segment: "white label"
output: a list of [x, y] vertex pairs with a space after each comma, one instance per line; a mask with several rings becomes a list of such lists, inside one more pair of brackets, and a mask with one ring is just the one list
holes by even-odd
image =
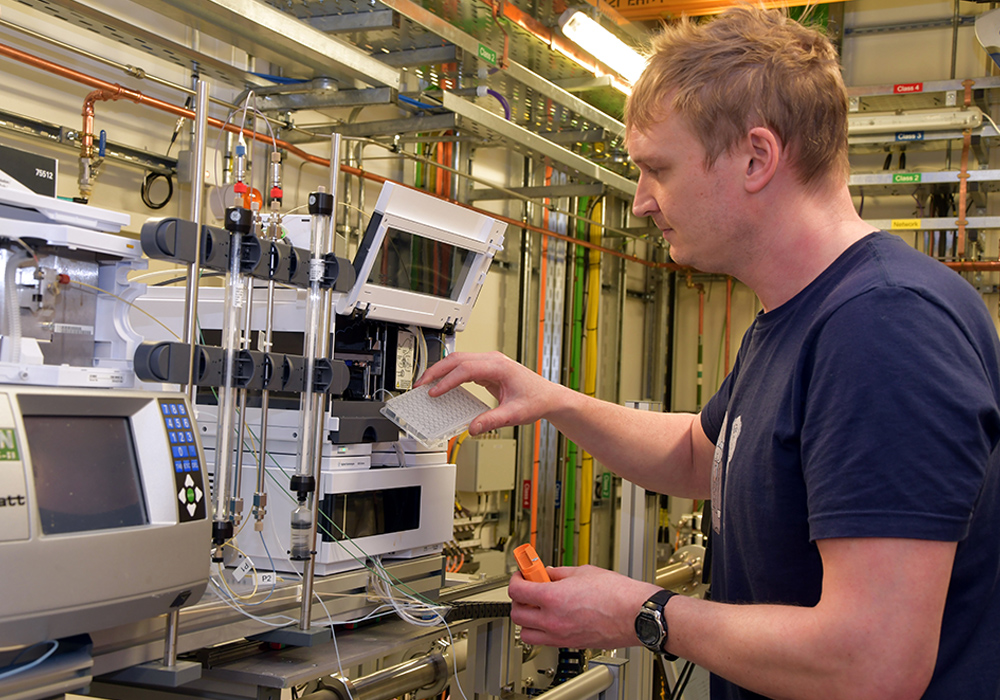
[[311, 258], [310, 261], [309, 274], [310, 282], [315, 282], [322, 281], [325, 271], [325, 261], [321, 258]]
[[52, 326], [52, 331], [56, 333], [72, 335], [94, 335], [94, 326], [85, 325], [58, 323], [54, 323]]
[[234, 570], [233, 577], [235, 581], [240, 582], [253, 567], [252, 561], [248, 558], [244, 558], [243, 562]]
[[265, 586], [270, 587], [276, 585], [276, 572], [259, 572], [257, 576], [259, 586]]
[[415, 350], [416, 338], [412, 333], [405, 331], [399, 331], [398, 335], [395, 380], [396, 388], [408, 391], [411, 387], [415, 371]]

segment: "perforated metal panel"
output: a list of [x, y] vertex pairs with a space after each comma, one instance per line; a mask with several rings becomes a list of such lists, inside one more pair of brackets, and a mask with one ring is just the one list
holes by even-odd
[[[447, 89], [495, 113], [503, 113], [501, 102], [506, 102], [512, 123], [536, 133], [614, 173], [633, 178], [637, 175], [628, 161], [621, 142], [620, 121], [624, 96], [607, 86], [572, 94], [556, 87], [563, 81], [581, 81], [592, 77], [587, 71], [510, 22], [494, 19], [491, 7], [481, 0], [385, 0], [259, 0], [320, 29], [345, 23], [367, 27], [363, 30], [336, 32], [336, 38], [374, 57], [399, 57], [402, 52], [445, 48], [455, 59], [422, 63], [401, 62], [404, 80], [401, 94], [431, 104]], [[239, 87], [263, 82], [245, 71], [135, 26], [127, 16], [113, 17], [74, 0], [18, 0], [25, 5], [184, 68], [197, 70], [208, 78]], [[518, 7], [535, 18], [542, 26], [553, 27], [557, 21], [549, 6], [543, 10], [519, 1]], [[508, 60], [512, 63], [506, 71], [479, 57], [479, 46], [502, 56], [506, 36], [508, 43]], [[496, 145], [520, 146], [503, 134], [476, 129], [474, 135], [466, 123], [466, 133]], [[302, 64], [289, 60], [287, 66], [275, 65], [274, 70], [305, 77], [326, 77], [319, 68], [303, 70]], [[494, 95], [475, 97], [475, 88], [488, 88]]]
[[190, 70], [197, 64], [199, 72], [208, 78], [241, 88], [249, 82], [257, 83], [250, 74], [133, 25], [125, 18], [114, 17], [72, 0], [18, 0], [23, 4], [78, 27], [91, 31], [163, 60]]

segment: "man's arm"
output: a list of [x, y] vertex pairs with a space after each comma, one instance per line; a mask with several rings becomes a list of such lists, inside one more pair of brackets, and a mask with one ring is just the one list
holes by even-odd
[[[919, 698], [929, 683], [936, 661], [944, 606], [957, 544], [922, 540], [878, 538], [849, 538], [818, 541], [824, 569], [823, 590], [820, 602], [812, 608], [775, 605], [729, 605], [676, 596], [665, 607], [669, 630], [668, 649], [749, 690], [777, 699], [812, 699], [887, 700]], [[551, 569], [553, 584], [532, 584], [515, 575], [510, 581], [510, 594], [515, 603], [511, 618], [523, 627], [521, 637], [526, 643], [559, 646], [613, 647], [637, 645], [632, 622], [641, 605], [657, 587], [592, 567]]]
[[437, 396], [463, 383], [474, 382], [487, 388], [499, 402], [499, 406], [481, 415], [471, 423], [469, 433], [475, 435], [507, 426], [528, 424], [545, 417], [562, 433], [619, 475], [650, 490], [690, 498], [707, 498], [710, 490], [710, 471], [714, 447], [705, 435], [698, 414], [668, 414], [633, 410], [593, 398], [546, 380], [500, 353], [473, 354], [453, 353], [427, 370], [418, 384], [439, 381], [429, 394]]

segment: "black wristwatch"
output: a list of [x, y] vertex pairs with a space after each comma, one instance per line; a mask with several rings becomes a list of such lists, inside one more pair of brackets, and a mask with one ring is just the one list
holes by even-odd
[[677, 656], [666, 652], [663, 648], [668, 639], [668, 628], [664, 609], [669, 599], [676, 595], [673, 591], [661, 590], [650, 597], [643, 605], [637, 615], [634, 624], [637, 637], [640, 643], [655, 653], [660, 654], [671, 660], [677, 660]]

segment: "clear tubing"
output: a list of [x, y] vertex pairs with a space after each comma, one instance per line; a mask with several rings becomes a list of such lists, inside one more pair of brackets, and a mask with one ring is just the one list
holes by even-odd
[[[253, 511], [255, 519], [254, 527], [256, 531], [263, 531], [263, 522], [266, 512], [265, 471], [265, 462], [267, 451], [267, 429], [269, 405], [269, 391], [264, 388], [261, 395], [261, 416], [259, 434], [259, 444], [256, 491], [254, 496]], [[273, 315], [275, 283], [271, 279], [267, 286], [267, 292], [263, 338], [259, 350], [265, 353], [270, 353], [272, 342]]]
[[[241, 387], [238, 391], [239, 403], [239, 411], [233, 492], [231, 500], [231, 510], [233, 517], [234, 524], [237, 528], [242, 520], [243, 503], [242, 494], [242, 473], [246, 427], [246, 410], [248, 390]], [[252, 326], [253, 288], [252, 279], [247, 275], [243, 281], [245, 306], [245, 313], [243, 327], [243, 332], [240, 337], [240, 348], [249, 349], [249, 338]]]
[[4, 275], [4, 306], [6, 321], [6, 340], [10, 345], [10, 351], [8, 355], [10, 364], [20, 362], [22, 332], [21, 328], [20, 307], [18, 300], [16, 277], [19, 264], [29, 256], [24, 251], [10, 249]]
[[230, 266], [226, 276], [222, 338], [222, 345], [224, 357], [224, 381], [219, 397], [216, 439], [214, 513], [215, 522], [226, 522], [231, 520], [229, 491], [231, 483], [229, 471], [232, 457], [232, 443], [234, 408], [236, 396], [234, 385], [234, 362], [236, 354], [241, 311], [243, 304], [243, 289], [240, 271], [241, 243], [241, 234], [235, 233], [231, 234]]
[[[331, 141], [331, 199], [328, 210], [317, 205], [317, 213], [312, 216], [312, 244], [314, 257], [331, 252], [335, 243], [336, 199], [338, 185], [341, 139], [340, 134], [333, 134]], [[313, 423], [314, 477], [318, 488], [321, 471], [324, 395], [313, 394], [314, 404]], [[302, 630], [310, 630], [315, 564], [315, 559], [311, 557], [303, 566], [302, 602], [299, 625]], [[332, 294], [329, 288], [322, 290], [320, 324], [316, 328], [317, 335], [315, 351], [318, 355], [327, 356], [329, 335], [331, 330], [331, 316]], [[311, 506], [311, 526], [308, 541], [310, 545], [315, 544], [319, 502], [318, 495], [313, 492]]]
[[[321, 298], [321, 283], [324, 266], [322, 258], [323, 238], [328, 217], [313, 215], [311, 222], [310, 286], [306, 304], [305, 332], [303, 349], [306, 360], [303, 391], [301, 395], [299, 434], [299, 452], [295, 476], [305, 478], [312, 477], [318, 456], [315, 451], [315, 419], [317, 397], [313, 385], [320, 332]], [[314, 531], [312, 522], [306, 522], [305, 518], [312, 518], [314, 492], [299, 493], [299, 508], [306, 508], [301, 514], [297, 508], [293, 516], [293, 532], [308, 526], [310, 532]], [[294, 560], [308, 560], [311, 556], [311, 543], [306, 536], [305, 541], [293, 542], [290, 551], [290, 558]]]

